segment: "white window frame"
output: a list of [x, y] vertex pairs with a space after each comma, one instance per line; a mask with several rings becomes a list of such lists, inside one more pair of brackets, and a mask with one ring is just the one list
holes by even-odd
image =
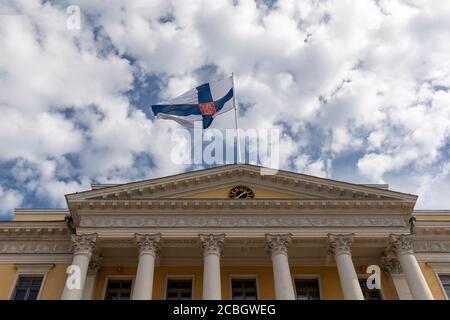
[[450, 262], [440, 262], [430, 263], [432, 262], [428, 263], [428, 264], [432, 269], [436, 276], [438, 280], [440, 288], [443, 293], [444, 297], [448, 300], [450, 300], [450, 298], [447, 294], [440, 278], [441, 274], [443, 276], [450, 276]]
[[[370, 274], [357, 274], [358, 280], [363, 280], [363, 279], [367, 281], [367, 279], [372, 275]], [[380, 283], [381, 288], [379, 289], [381, 297], [381, 300], [386, 300], [385, 297], [384, 289], [382, 284]], [[380, 273], [380, 282], [382, 282], [381, 275]], [[362, 287], [361, 290], [363, 290]]]
[[195, 280], [195, 276], [194, 274], [178, 275], [170, 275], [170, 274], [165, 276], [165, 281], [164, 300], [167, 300], [168, 280], [190, 280], [192, 281], [191, 288], [191, 300], [194, 300]]
[[319, 299], [322, 300], [323, 300], [322, 291], [323, 293], [322, 286], [322, 280], [320, 275], [318, 274], [294, 274], [292, 277], [292, 281], [295, 297], [296, 300], [297, 298], [297, 289], [295, 283], [295, 281], [296, 279], [301, 280], [309, 280], [316, 279], [318, 280], [319, 292]]
[[102, 293], [102, 300], [106, 300], [106, 296], [107, 288], [109, 280], [131, 280], [132, 282], [131, 286], [130, 299], [131, 300], [134, 289], [135, 280], [135, 276], [129, 275], [105, 275], [105, 278]]
[[436, 274], [438, 279], [439, 284], [444, 296], [447, 299], [445, 300], [450, 300], [449, 296], [448, 296], [446, 291], [444, 287], [441, 279], [440, 276], [446, 276], [450, 277], [450, 271], [449, 273], [443, 272]]
[[54, 266], [54, 264], [16, 264], [15, 266], [16, 272], [15, 277], [9, 292], [9, 300], [13, 300], [15, 292], [16, 287], [21, 276], [24, 277], [30, 276], [31, 277], [41, 276], [43, 277], [39, 291], [36, 300], [40, 300], [41, 295], [46, 282], [47, 277], [48, 273]]
[[260, 292], [259, 279], [258, 274], [230, 274], [229, 277], [229, 300], [233, 300], [232, 284], [232, 280], [235, 279], [237, 280], [254, 279], [256, 284], [256, 301], [261, 300]]

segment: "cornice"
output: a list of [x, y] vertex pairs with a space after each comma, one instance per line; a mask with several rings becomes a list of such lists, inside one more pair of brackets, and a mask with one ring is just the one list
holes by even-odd
[[72, 248], [70, 241], [61, 242], [53, 241], [2, 241], [0, 244], [0, 255], [7, 254], [17, 254], [15, 253], [24, 254], [55, 254], [59, 253], [64, 254], [71, 253]]
[[262, 167], [241, 164], [237, 165], [231, 165], [180, 174], [172, 176], [149, 180], [124, 184], [93, 190], [70, 194], [66, 196], [69, 203], [75, 200], [98, 198], [108, 199], [131, 198], [134, 196], [140, 197], [158, 194], [164, 194], [177, 193], [179, 189], [186, 190], [193, 186], [197, 189], [212, 182], [221, 182], [235, 178], [247, 181], [260, 181], [265, 185], [278, 185], [285, 189], [291, 188], [293, 192], [300, 192], [303, 190], [309, 193], [322, 194], [325, 198], [341, 196], [342, 197], [366, 199], [370, 198], [379, 199], [385, 198], [409, 201], [415, 203], [417, 196], [361, 185], [310, 176], [302, 174], [284, 171], [279, 171], [273, 175], [265, 175], [261, 174]]
[[27, 253], [16, 252], [10, 253], [0, 254], [0, 263], [7, 264], [17, 264], [24, 263], [22, 264], [39, 263], [51, 264], [62, 263], [71, 263], [73, 258], [72, 254], [67, 252], [61, 253]]
[[214, 199], [164, 199], [146, 200], [122, 199], [114, 200], [107, 199], [103, 200], [78, 200], [72, 202], [72, 206], [78, 210], [112, 210], [119, 209], [152, 210], [156, 211], [161, 210], [185, 210], [189, 209], [202, 210], [224, 210], [228, 209], [237, 210], [265, 210], [269, 209], [282, 210], [321, 210], [325, 209], [338, 210], [356, 210], [375, 211], [379, 212], [397, 210], [400, 212], [407, 214], [413, 209], [414, 203], [396, 200], [359, 200], [351, 199], [343, 200], [339, 199], [327, 200], [304, 200], [264, 199], [242, 200]]
[[36, 239], [34, 240], [56, 239], [54, 240], [63, 239], [70, 239], [70, 235], [71, 233], [64, 222], [21, 222], [10, 221], [6, 222], [0, 222], [0, 240], [24, 239], [29, 240]]

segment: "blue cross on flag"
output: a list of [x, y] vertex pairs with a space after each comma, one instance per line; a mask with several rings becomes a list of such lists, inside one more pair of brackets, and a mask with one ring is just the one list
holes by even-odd
[[216, 116], [231, 110], [234, 108], [233, 95], [233, 79], [230, 77], [219, 81], [215, 81], [203, 84], [195, 88], [190, 90], [178, 97], [157, 105], [152, 105], [152, 111], [158, 118], [165, 119], [171, 119], [179, 123], [184, 126], [193, 127], [195, 121], [202, 121], [203, 129], [208, 128]]

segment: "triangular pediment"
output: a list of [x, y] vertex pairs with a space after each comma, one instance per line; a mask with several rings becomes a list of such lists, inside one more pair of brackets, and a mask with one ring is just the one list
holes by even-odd
[[412, 202], [416, 201], [416, 196], [364, 185], [355, 184], [285, 171], [271, 171], [263, 167], [245, 164], [235, 164], [188, 172], [176, 175], [148, 180], [116, 185], [109, 185], [105, 187], [98, 186], [92, 190], [66, 195], [68, 202], [79, 200], [114, 200], [163, 199], [227, 199], [230, 189], [238, 185], [243, 185], [252, 189], [255, 194], [255, 199], [262, 199], [335, 200], [396, 200]]

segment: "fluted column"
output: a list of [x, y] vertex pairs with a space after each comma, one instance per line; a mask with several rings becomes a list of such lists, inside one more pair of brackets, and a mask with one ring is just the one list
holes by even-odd
[[160, 244], [161, 234], [136, 234], [135, 237], [139, 253], [139, 259], [136, 277], [132, 297], [133, 300], [152, 300], [153, 279], [154, 275], [155, 260], [160, 248]]
[[417, 300], [435, 300], [423, 275], [419, 265], [413, 252], [412, 239], [411, 235], [392, 235], [390, 237], [390, 245], [389, 249], [396, 254], [407, 280], [413, 298]]
[[364, 300], [364, 298], [353, 263], [350, 248], [353, 241], [353, 234], [345, 234], [347, 235], [339, 234], [338, 235], [332, 234], [328, 234], [330, 251], [334, 253], [335, 260], [338, 270], [341, 285], [345, 300]]
[[204, 264], [203, 277], [203, 300], [221, 300], [221, 285], [220, 262], [221, 255], [225, 238], [225, 234], [220, 234], [216, 235], [212, 234], [200, 234], [199, 236], [203, 253]]
[[266, 234], [266, 240], [267, 246], [270, 250], [273, 268], [275, 290], [276, 300], [294, 300], [295, 296], [291, 274], [288, 259], [288, 246], [291, 240], [291, 234]]
[[97, 234], [84, 234], [82, 235], [73, 235], [71, 236], [73, 252], [73, 258], [72, 265], [67, 268], [69, 273], [61, 298], [63, 300], [81, 300], [86, 280], [90, 260], [96, 249]]

